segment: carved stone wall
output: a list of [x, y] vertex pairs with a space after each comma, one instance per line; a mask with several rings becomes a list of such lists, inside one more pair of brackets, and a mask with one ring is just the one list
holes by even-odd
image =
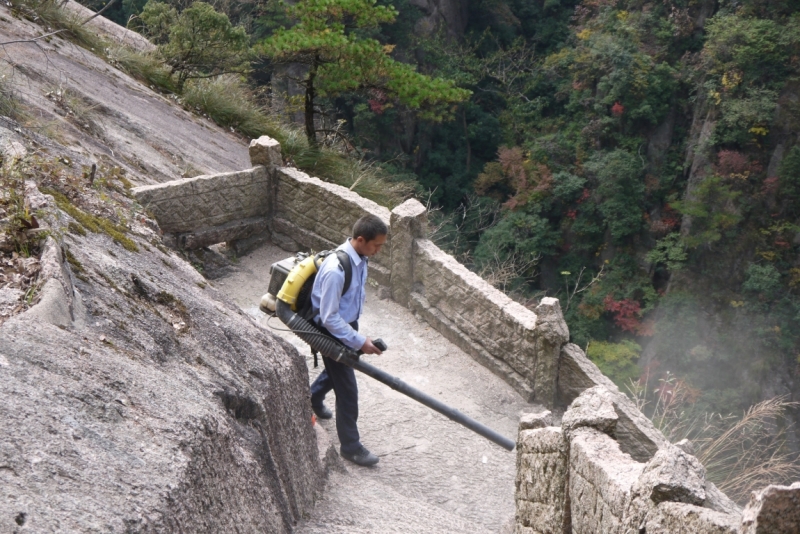
[[269, 204], [270, 175], [264, 167], [258, 166], [244, 171], [201, 176], [134, 188], [135, 197], [157, 220], [161, 229], [167, 236], [166, 241], [171, 241], [180, 248], [197, 248], [217, 243], [246, 238], [266, 229]]
[[[586, 390], [574, 399], [563, 415], [561, 427], [531, 428], [531, 418], [522, 418], [518, 441], [518, 469], [516, 487], [516, 534], [592, 534], [601, 532], [605, 534], [708, 534], [795, 533], [800, 525], [800, 483], [789, 486], [772, 486], [755, 493], [744, 512], [706, 478], [705, 469], [695, 457], [663, 439], [657, 451], [644, 461], [637, 461], [627, 451], [637, 444], [630, 441], [631, 431], [620, 433], [621, 425], [640, 425], [641, 421], [622, 417], [617, 406], [619, 393], [599, 385]], [[645, 428], [641, 432], [659, 431]]]
[[[352, 233], [352, 227], [359, 218], [367, 214], [375, 215], [390, 225], [390, 210], [351, 191], [344, 187], [326, 182], [293, 168], [277, 167], [272, 171], [274, 183], [272, 191], [274, 208], [270, 226], [273, 240], [289, 249], [327, 250], [340, 246]], [[370, 260], [370, 275], [382, 285], [389, 287], [391, 238], [390, 231], [389, 240], [383, 250]]]
[[547, 298], [532, 312], [490, 285], [426, 239], [426, 210], [417, 200], [409, 200], [391, 211], [341, 186], [325, 182], [293, 168], [282, 166], [279, 143], [263, 136], [250, 144], [252, 170], [201, 177], [136, 188], [134, 192], [139, 202], [155, 216], [168, 241], [180, 248], [196, 248], [224, 241], [233, 244], [267, 238], [289, 251], [331, 249], [344, 242], [357, 219], [366, 214], [372, 214], [384, 220], [391, 228], [387, 245], [370, 263], [370, 276], [397, 300], [413, 309], [444, 335], [508, 382], [527, 399], [551, 406], [556, 398], [558, 364], [562, 347], [568, 339], [568, 331], [557, 299]]

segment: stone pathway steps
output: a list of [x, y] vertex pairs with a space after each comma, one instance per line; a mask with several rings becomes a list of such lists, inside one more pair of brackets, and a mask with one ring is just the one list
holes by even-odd
[[[509, 452], [369, 377], [359, 374], [360, 406], [359, 425], [363, 444], [382, 459], [375, 468], [362, 468], [339, 459], [342, 469], [332, 471], [324, 493], [308, 520], [297, 526], [298, 533], [365, 533], [388, 532], [408, 533], [447, 532], [458, 533], [513, 532], [515, 452]], [[379, 300], [376, 292], [370, 287], [366, 308], [361, 321], [361, 331], [372, 337], [383, 337], [390, 349], [381, 356], [367, 357], [371, 363], [515, 440], [519, 416], [523, 413], [541, 411], [541, 407], [527, 403], [508, 385], [444, 338], [405, 308], [389, 300]], [[213, 282], [216, 287], [226, 292], [248, 313], [266, 326], [266, 316], [257, 309], [258, 301], [268, 287], [269, 265], [292, 254], [275, 247], [267, 246], [239, 259], [236, 272]], [[277, 332], [295, 345], [307, 358], [311, 381], [322, 368], [314, 369], [308, 347], [291, 333]], [[318, 422], [338, 451], [334, 420]], [[334, 410], [335, 402], [332, 392], [326, 404]], [[272, 319], [269, 325], [284, 328], [278, 319]]]

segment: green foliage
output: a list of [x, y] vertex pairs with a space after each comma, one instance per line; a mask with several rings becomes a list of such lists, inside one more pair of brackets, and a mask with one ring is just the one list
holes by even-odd
[[681, 213], [692, 217], [692, 233], [684, 239], [685, 244], [692, 248], [716, 242], [725, 237], [733, 237], [736, 233], [736, 226], [743, 218], [735, 203], [742, 193], [733, 189], [732, 185], [722, 177], [715, 175], [704, 178], [694, 191], [687, 193], [687, 197], [683, 200], [671, 202], [671, 206]]
[[265, 108], [258, 104], [253, 94], [237, 76], [229, 75], [225, 75], [209, 79], [191, 80], [184, 86], [182, 97], [184, 105], [192, 109], [201, 111], [206, 114], [221, 126], [233, 128], [250, 138], [256, 139], [262, 135], [268, 135], [274, 138], [280, 137], [280, 129], [277, 118], [269, 114]]
[[663, 264], [671, 272], [675, 272], [680, 270], [684, 267], [688, 257], [685, 245], [678, 232], [673, 232], [658, 241], [653, 249], [648, 252], [646, 258], [650, 263], [657, 264]]
[[775, 266], [771, 264], [761, 265], [755, 264], [751, 264], [747, 269], [745, 274], [746, 278], [742, 286], [743, 291], [753, 293], [762, 299], [774, 299], [777, 295], [781, 288], [780, 274]]
[[528, 212], [514, 211], [506, 214], [498, 224], [484, 232], [475, 251], [475, 263], [480, 266], [485, 265], [495, 260], [499, 256], [500, 261], [504, 261], [515, 255], [529, 259], [554, 253], [559, 237], [558, 233], [549, 221], [535, 207]]
[[789, 150], [782, 162], [778, 171], [779, 181], [779, 185], [781, 196], [789, 202], [793, 212], [796, 212], [800, 207], [798, 204], [800, 201], [800, 146], [796, 145]]
[[640, 370], [637, 364], [642, 348], [636, 343], [628, 339], [618, 343], [591, 341], [587, 348], [587, 355], [605, 375], [612, 379], [618, 386], [623, 387], [631, 381], [639, 378]]
[[746, 89], [740, 98], [724, 99], [720, 107], [721, 117], [715, 128], [713, 140], [716, 144], [736, 144], [743, 146], [750, 142], [759, 143], [762, 136], [768, 132], [768, 126], [773, 119], [778, 97], [777, 92], [769, 89]]
[[204, 2], [195, 2], [189, 7], [178, 13], [176, 9], [164, 3], [153, 0], [149, 0], [139, 17], [144, 26], [145, 33], [153, 39], [167, 63], [177, 75], [180, 89], [188, 78], [206, 78], [234, 72], [245, 72], [249, 66], [249, 37], [243, 28], [232, 26], [227, 16], [214, 10], [212, 6]]
[[599, 209], [602, 214], [614, 240], [619, 241], [632, 234], [638, 233], [643, 228], [643, 205], [645, 188], [642, 180], [643, 170], [641, 161], [634, 155], [624, 150], [619, 149], [605, 154], [601, 153], [596, 154], [591, 161], [587, 162], [585, 169], [596, 176], [598, 183], [597, 191], [601, 197]]
[[300, 63], [308, 66], [308, 71], [302, 83], [306, 88], [305, 100], [306, 132], [310, 142], [314, 143], [316, 139], [314, 123], [314, 101], [318, 93], [323, 96], [334, 96], [345, 92], [366, 89], [386, 91], [388, 97], [395, 99], [417, 112], [419, 117], [428, 120], [442, 120], [450, 114], [450, 106], [466, 99], [470, 93], [454, 86], [453, 82], [421, 74], [411, 65], [394, 60], [390, 55], [394, 47], [383, 45], [378, 41], [364, 36], [365, 32], [378, 28], [380, 24], [394, 22], [397, 12], [391, 7], [377, 5], [375, 0], [303, 0], [288, 9], [290, 14], [298, 22], [289, 29], [281, 28], [260, 44], [259, 51], [277, 63]]
[[706, 23], [707, 38], [702, 54], [705, 68], [709, 74], [719, 79], [720, 88], [726, 93], [736, 95], [757, 84], [769, 88], [780, 86], [786, 75], [795, 69], [791, 57], [798, 52], [800, 41], [800, 21], [795, 17], [781, 21], [764, 18], [755, 18], [727, 13], [719, 13]]

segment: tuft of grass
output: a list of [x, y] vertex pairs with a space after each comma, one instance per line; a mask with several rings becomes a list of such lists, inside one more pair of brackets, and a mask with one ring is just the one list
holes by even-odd
[[87, 235], [86, 231], [83, 226], [78, 223], [74, 221], [70, 221], [67, 228], [69, 232], [82, 236], [86, 236]]
[[715, 483], [722, 491], [740, 504], [746, 503], [751, 492], [770, 484], [791, 483], [800, 478], [800, 466], [797, 455], [788, 450], [786, 442], [786, 411], [797, 407], [797, 403], [788, 402], [784, 396], [763, 401], [751, 407], [741, 416], [713, 414], [685, 422], [680, 430], [694, 442], [697, 457], [707, 469], [708, 479]]
[[41, 188], [42, 193], [52, 195], [60, 209], [68, 214], [79, 223], [84, 228], [94, 233], [104, 233], [108, 235], [126, 249], [132, 252], [138, 252], [139, 250], [135, 242], [126, 236], [127, 230], [107, 219], [95, 216], [87, 213], [74, 206], [66, 196], [59, 192], [48, 188]]
[[285, 124], [267, 108], [258, 104], [255, 96], [237, 76], [227, 75], [214, 78], [188, 81], [182, 95], [184, 105], [191, 110], [202, 112], [222, 127], [230, 127], [253, 139], [265, 134], [280, 142], [284, 159], [311, 175], [317, 176], [348, 188], [365, 197], [385, 206], [394, 207], [413, 194], [413, 185], [406, 181], [394, 181], [376, 165], [353, 157], [347, 153], [353, 147], [345, 147], [341, 143], [323, 147], [309, 145], [304, 133], [295, 126]]
[[0, 242], [7, 242], [13, 245], [13, 249], [24, 257], [38, 255], [42, 241], [51, 233], [47, 231], [35, 230], [38, 226], [36, 215], [30, 211], [25, 201], [24, 184], [24, 175], [19, 172], [18, 162], [6, 172], [0, 173], [0, 212], [3, 216], [0, 222]]
[[262, 135], [281, 136], [281, 129], [276, 118], [271, 115], [264, 107], [258, 104], [254, 95], [238, 77], [233, 75], [225, 75], [214, 78], [191, 80], [186, 83], [182, 94], [183, 104], [191, 110], [198, 111], [206, 114], [220, 126], [232, 128], [251, 138], [257, 138]]
[[[787, 447], [788, 412], [797, 409], [800, 403], [790, 402], [784, 397], [778, 397], [760, 402], [752, 406], [740, 416], [732, 414], [698, 414], [690, 411], [691, 399], [688, 387], [680, 381], [667, 378], [656, 392], [663, 390], [656, 398], [652, 418], [653, 422], [671, 442], [687, 439], [693, 443], [696, 456], [707, 470], [707, 478], [732, 499], [741, 505], [746, 504], [752, 491], [760, 489], [770, 484], [789, 484], [800, 478], [800, 457]], [[632, 381], [629, 389], [641, 410], [646, 407], [646, 385], [637, 385]]]
[[303, 131], [293, 125], [279, 124], [279, 132], [268, 134], [280, 142], [284, 160], [311, 175], [347, 188], [366, 198], [391, 209], [411, 196], [414, 191], [414, 186], [410, 181], [395, 180], [378, 165], [352, 155], [352, 146], [346, 144], [339, 139], [328, 146], [310, 146]]
[[108, 49], [108, 61], [114, 65], [119, 67], [133, 77], [145, 82], [149, 85], [169, 93], [177, 93], [177, 85], [173, 78], [171, 68], [165, 65], [158, 52], [144, 53], [122, 46], [117, 46]]
[[15, 94], [13, 86], [6, 74], [2, 73], [0, 76], [0, 116], [4, 116], [19, 121], [29, 118], [22, 109], [19, 100]]
[[65, 249], [65, 255], [68, 262], [76, 273], [85, 273], [85, 269], [78, 259], [73, 255], [69, 249]]
[[108, 47], [108, 42], [88, 27], [82, 25], [83, 20], [76, 14], [62, 8], [60, 0], [20, 0], [14, 3], [12, 10], [15, 14], [22, 16], [47, 28], [51, 28], [55, 30], [65, 30], [60, 35], [86, 48], [99, 54]]

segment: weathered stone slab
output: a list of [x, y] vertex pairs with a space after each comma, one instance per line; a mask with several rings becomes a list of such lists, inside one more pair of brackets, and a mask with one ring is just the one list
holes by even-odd
[[249, 146], [249, 153], [252, 166], [262, 165], [270, 169], [271, 167], [283, 165], [280, 145], [278, 141], [267, 136], [262, 136], [257, 139], [252, 140]]
[[162, 231], [166, 233], [183, 233], [225, 224], [232, 221], [267, 216], [269, 209], [270, 181], [265, 167], [256, 167], [248, 170], [183, 179], [155, 185], [137, 187], [132, 190], [138, 202], [144, 206], [156, 219]]
[[572, 402], [562, 417], [562, 427], [568, 436], [576, 429], [586, 427], [593, 428], [610, 436], [614, 437], [618, 418], [613, 406], [611, 392], [601, 386], [596, 386], [585, 391]]
[[540, 413], [528, 413], [524, 414], [520, 417], [519, 428], [520, 431], [525, 430], [543, 428], [553, 426], [553, 418], [552, 414], [548, 409]]
[[[106, 39], [117, 45], [120, 45], [134, 49], [144, 53], [155, 52], [156, 46], [150, 42], [147, 38], [140, 34], [116, 23], [102, 16], [97, 16], [86, 23], [88, 28], [101, 35]], [[80, 21], [86, 20], [95, 15], [94, 11], [73, 0], [67, 0], [59, 4], [68, 12], [72, 14]]]
[[633, 403], [611, 380], [604, 376], [594, 363], [589, 360], [578, 346], [573, 344], [565, 344], [561, 350], [558, 375], [558, 395], [559, 403], [572, 402], [583, 390], [598, 386], [602, 386], [611, 392], [614, 409], [618, 417], [615, 436], [624, 452], [629, 454], [638, 461], [647, 462], [661, 447], [666, 446], [668, 442], [661, 432], [651, 422]]
[[[711, 483], [705, 479], [705, 469], [695, 457], [672, 445], [668, 445], [658, 451], [646, 465], [642, 474], [633, 486], [630, 504], [626, 513], [625, 526], [627, 532], [637, 532], [646, 526], [646, 531], [665, 532], [686, 532], [709, 533], [736, 531], [741, 515], [739, 509]], [[661, 507], [668, 502], [679, 506]]]
[[38, 303], [21, 314], [25, 319], [34, 319], [62, 327], [71, 326], [74, 319], [74, 313], [79, 305], [76, 299], [71, 277], [60, 246], [52, 237], [48, 237], [40, 260], [41, 264], [40, 277], [44, 282], [40, 291]]
[[607, 435], [593, 428], [576, 428], [570, 436], [569, 481], [569, 496], [572, 532], [576, 534], [615, 533], [621, 532], [625, 512], [628, 506], [632, 487], [643, 471], [645, 465], [635, 461], [628, 455], [621, 451], [617, 442]]
[[733, 514], [741, 517], [742, 509], [738, 505], [720, 490], [710, 481], [707, 480], [705, 485], [706, 499], [702, 507], [727, 514]]
[[659, 450], [647, 464], [643, 473], [636, 485], [636, 491], [656, 504], [664, 501], [681, 502], [702, 506], [706, 499], [705, 484], [705, 469], [696, 458], [673, 446], [669, 446]]
[[569, 331], [563, 316], [558, 299], [545, 297], [535, 309], [537, 319], [535, 330], [536, 345], [534, 393], [534, 400], [548, 406], [553, 406], [556, 400], [559, 363], [561, 348], [569, 339]]
[[557, 393], [559, 405], [567, 406], [585, 390], [595, 386], [603, 386], [610, 391], [618, 390], [617, 386], [599, 370], [597, 366], [587, 358], [583, 350], [573, 343], [567, 343], [561, 348], [557, 384]]
[[646, 465], [642, 474], [632, 487], [631, 499], [626, 513], [625, 526], [628, 531], [637, 531], [643, 525], [655, 506], [663, 502], [680, 502], [702, 507], [706, 499], [705, 484], [705, 470], [696, 458], [671, 445], [658, 451]]
[[200, 229], [187, 233], [177, 235], [176, 240], [179, 248], [186, 249], [195, 249], [219, 243], [244, 239], [260, 235], [264, 236], [268, 236], [269, 219], [262, 217], [253, 217], [248, 219], [234, 221], [218, 226]]
[[529, 532], [537, 534], [561, 534], [569, 531], [569, 517], [567, 512], [566, 489], [568, 470], [568, 444], [561, 429], [556, 427], [538, 428], [519, 432], [517, 448], [516, 511], [517, 532]]
[[800, 532], [800, 481], [788, 486], [771, 485], [764, 489], [753, 493], [749, 502], [742, 515], [742, 534], [786, 534]]
[[689, 504], [670, 502], [663, 502], [650, 510], [641, 526], [634, 530], [628, 530], [628, 532], [645, 532], [649, 534], [736, 534], [738, 530], [738, 516], [719, 512]]

